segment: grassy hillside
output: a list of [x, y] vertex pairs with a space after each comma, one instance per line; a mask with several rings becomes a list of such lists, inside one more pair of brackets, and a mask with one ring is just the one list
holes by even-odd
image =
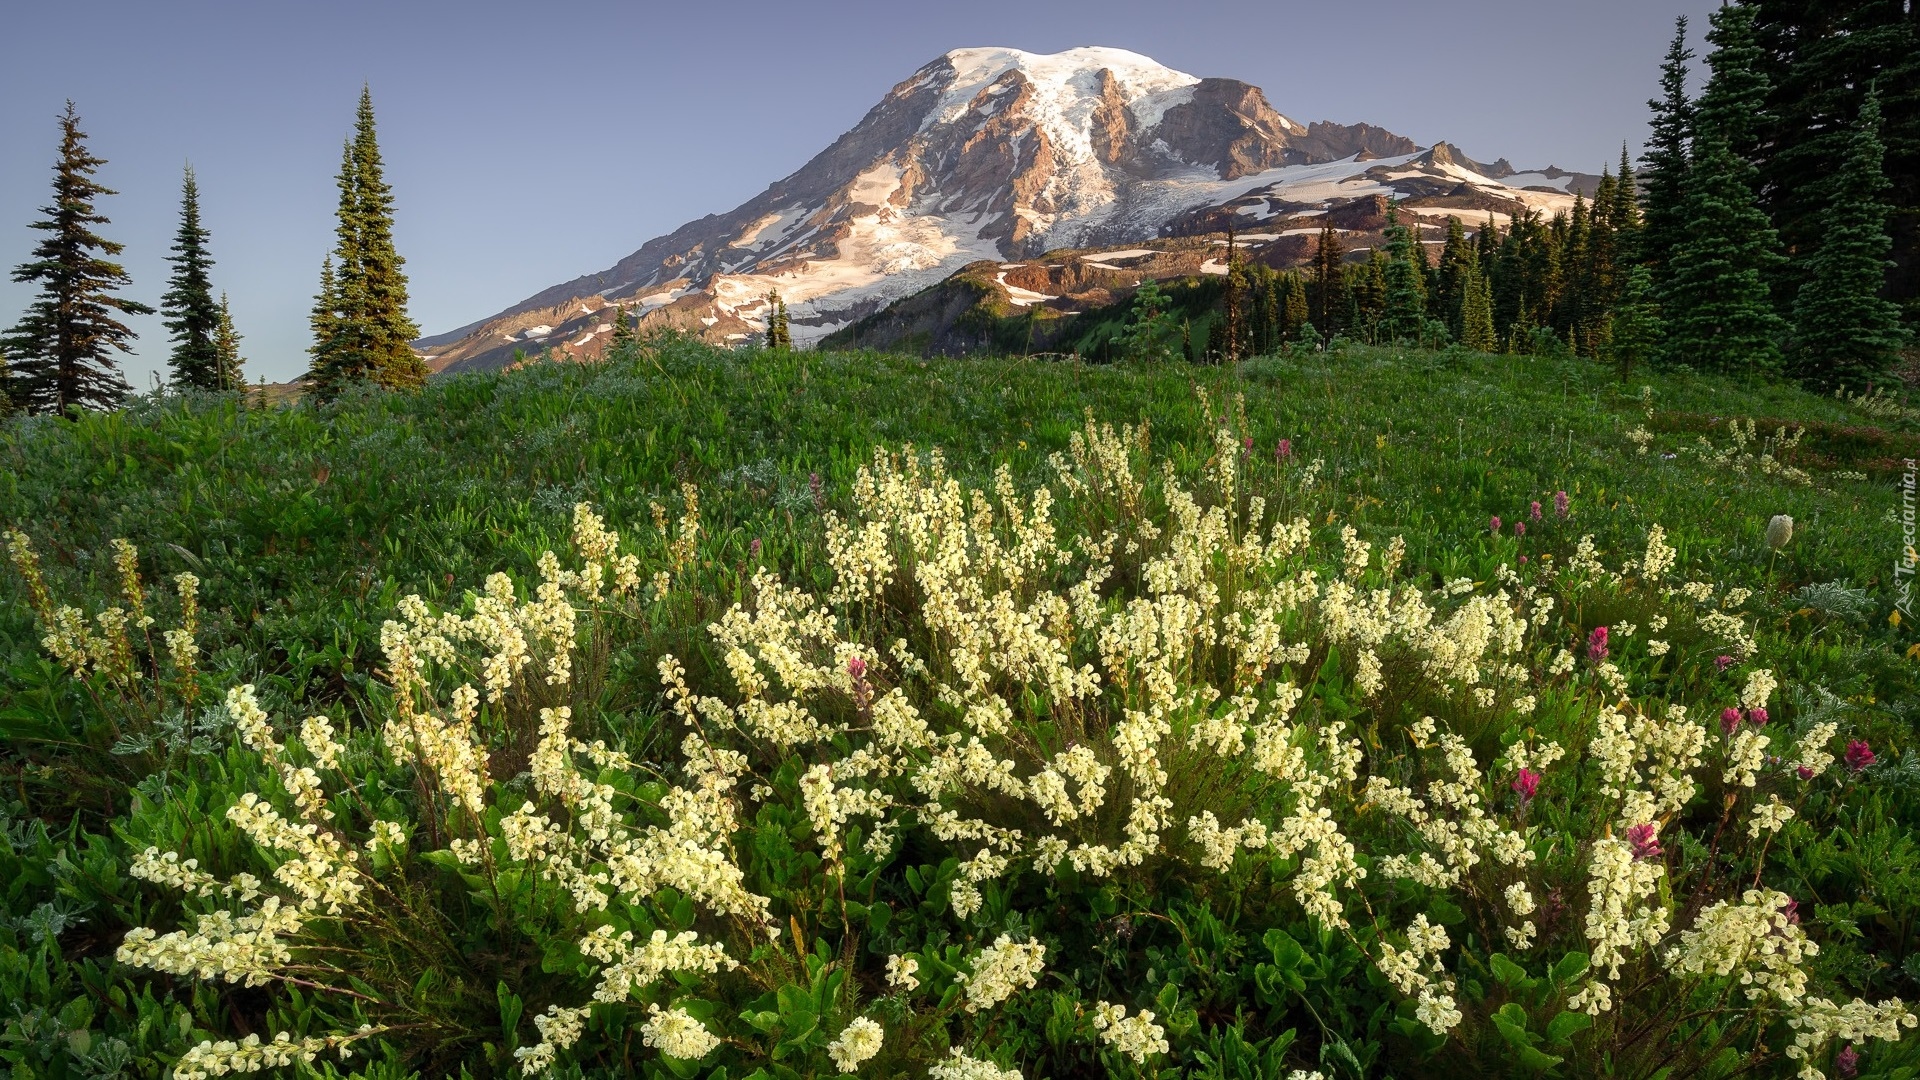
[[[1920, 993], [1920, 806], [1920, 630], [1892, 616], [1900, 474], [1920, 452], [1920, 425], [1773, 384], [1651, 372], [1625, 385], [1591, 362], [1356, 347], [1217, 368], [1105, 366], [869, 354], [728, 352], [665, 338], [615, 361], [442, 378], [421, 393], [249, 411], [228, 400], [169, 399], [75, 422], [17, 419], [0, 427], [0, 525], [30, 536], [56, 599], [100, 608], [117, 592], [109, 541], [132, 541], [146, 582], [198, 577], [200, 662], [191, 694], [70, 674], [46, 657], [22, 579], [0, 568], [0, 882], [0, 997], [31, 1004], [1, 1024], [0, 1065], [33, 1076], [155, 1075], [196, 1042], [291, 1030], [298, 1039], [375, 1023], [372, 1075], [510, 1074], [543, 1040], [531, 1017], [587, 1000], [580, 922], [727, 934], [685, 886], [603, 915], [577, 916], [534, 879], [484, 881], [428, 842], [434, 789], [374, 750], [397, 701], [381, 628], [409, 593], [456, 612], [495, 570], [512, 574], [529, 604], [542, 551], [566, 551], [583, 502], [672, 580], [672, 598], [609, 622], [585, 604], [574, 694], [500, 703], [490, 761], [501, 804], [481, 816], [505, 859], [500, 812], [539, 790], [535, 705], [572, 704], [575, 737], [627, 749], [648, 779], [600, 779], [652, 806], [677, 775], [681, 738], [654, 662], [679, 655], [696, 693], [723, 693], [727, 660], [705, 628], [736, 602], [758, 602], [757, 567], [824, 597], [837, 583], [827, 518], [872, 516], [855, 483], [876, 447], [939, 448], [963, 485], [1021, 491], [1058, 481], [1049, 455], [1069, 453], [1093, 420], [1150, 427], [1150, 446], [1129, 445], [1165, 532], [1177, 482], [1202, 490], [1237, 446], [1237, 481], [1279, 516], [1308, 518], [1323, 581], [1338, 579], [1343, 527], [1373, 546], [1372, 575], [1397, 536], [1406, 549], [1396, 580], [1447, 605], [1451, 581], [1489, 595], [1519, 574], [1559, 574], [1588, 534], [1609, 568], [1642, 556], [1657, 525], [1676, 552], [1672, 581], [1754, 592], [1739, 610], [1780, 685], [1770, 732], [1833, 719], [1880, 762], [1808, 796], [1774, 848], [1745, 842], [1746, 793], [1713, 780], [1665, 824], [1676, 930], [1748, 877], [1791, 895], [1820, 955], [1808, 968], [1820, 994], [1876, 1000]], [[1551, 959], [1586, 954], [1586, 850], [1613, 833], [1582, 762], [1539, 795], [1542, 953], [1485, 965], [1501, 943], [1467, 901], [1403, 882], [1372, 898], [1389, 933], [1421, 910], [1453, 927], [1461, 1027], [1441, 1039], [1366, 965], [1376, 930], [1336, 935], [1309, 922], [1276, 871], [1215, 894], [1159, 862], [1110, 880], [1009, 878], [974, 912], [957, 912], [959, 859], [918, 832], [896, 853], [827, 873], [802, 813], [767, 805], [743, 832], [750, 885], [776, 897], [785, 946], [752, 953], [755, 982], [703, 984], [692, 1013], [731, 1041], [699, 1069], [651, 1050], [644, 1011], [599, 1009], [564, 1072], [695, 1076], [834, 1076], [828, 1042], [863, 1008], [884, 1021], [888, 1047], [861, 1074], [921, 1076], [949, 1041], [1036, 1077], [1126, 1072], [1227, 1078], [1302, 1067], [1332, 1076], [1538, 1074], [1540, 1053], [1564, 1059], [1560, 1075], [1653, 1075], [1788, 1075], [1786, 1011], [1741, 1025], [1705, 987], [1648, 993], [1587, 1029], [1567, 1002], [1577, 971]], [[374, 949], [363, 983], [312, 974], [255, 988], [113, 963], [129, 927], [173, 928], [210, 905], [128, 875], [143, 847], [191, 852], [217, 874], [271, 874], [279, 859], [250, 858], [222, 815], [240, 791], [282, 789], [212, 705], [238, 683], [252, 683], [277, 724], [324, 711], [362, 774], [337, 796], [342, 825], [421, 813], [415, 862], [366, 848], [395, 895], [434, 913], [436, 951], [402, 944], [425, 931], [358, 928], [326, 946]], [[1671, 597], [1630, 569], [1610, 586], [1563, 596], [1521, 662], [1543, 680], [1537, 721], [1430, 690], [1363, 704], [1354, 643], [1333, 637], [1287, 669], [1319, 721], [1342, 715], [1378, 772], [1423, 711], [1473, 742], [1490, 801], [1512, 810], [1503, 745], [1552, 736], [1582, 755], [1606, 677], [1546, 675], [1552, 657], [1607, 624], [1636, 700], [1682, 702], [1710, 717], [1738, 691], [1706, 635], [1642, 656]], [[1051, 980], [998, 1015], [957, 1011], [959, 957], [1007, 932], [1052, 943]], [[1172, 1047], [1137, 1061], [1088, 1019], [1099, 996], [1157, 1010]], [[920, 598], [898, 582], [845, 617], [881, 651], [896, 631], [921, 649]], [[944, 1005], [922, 1009], [887, 989], [887, 955], [912, 953]], [[1100, 502], [1059, 493], [1062, 531], [1123, 527]], [[758, 776], [779, 796], [799, 792], [806, 761], [775, 754]], [[1146, 570], [1119, 555], [1110, 600], [1149, 595]], [[1873, 1045], [1869, 1069], [1920, 1063], [1913, 1041]], [[1764, 537], [1775, 514], [1794, 518], [1793, 538], [1775, 552]], [[1383, 654], [1390, 680], [1419, 680], [1416, 661]], [[1045, 714], [1050, 692], [1028, 688], [1018, 708]], [[1088, 910], [1126, 931], [1083, 935]], [[696, 491], [698, 537], [675, 531]], [[1661, 1067], [1666, 1045], [1699, 1046]]]

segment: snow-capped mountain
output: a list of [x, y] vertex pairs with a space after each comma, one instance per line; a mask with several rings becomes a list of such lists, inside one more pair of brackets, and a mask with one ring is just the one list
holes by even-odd
[[1249, 231], [1294, 223], [1353, 201], [1392, 194], [1422, 218], [1450, 209], [1464, 218], [1563, 209], [1594, 178], [1554, 170], [1518, 174], [1503, 160], [1491, 166], [1472, 162], [1444, 143], [1429, 149], [1369, 124], [1299, 123], [1275, 111], [1258, 88], [1232, 79], [1196, 78], [1122, 49], [1080, 48], [1045, 56], [997, 47], [949, 51], [896, 86], [854, 127], [800, 169], [730, 212], [701, 219], [647, 243], [610, 269], [552, 287], [494, 317], [415, 343], [435, 370], [493, 368], [546, 348], [595, 356], [605, 343], [616, 305], [641, 314], [644, 322], [681, 326], [722, 342], [761, 333], [772, 289], [788, 304], [794, 341], [807, 344], [980, 260], [1020, 260], [1057, 248], [1095, 248], [1223, 229], [1229, 221]]

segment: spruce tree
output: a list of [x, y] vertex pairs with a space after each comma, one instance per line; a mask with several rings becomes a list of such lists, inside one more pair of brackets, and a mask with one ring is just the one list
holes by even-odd
[[1494, 352], [1497, 346], [1490, 280], [1474, 265], [1470, 264], [1463, 271], [1461, 277], [1462, 306], [1460, 340], [1467, 348], [1482, 352]]
[[206, 247], [210, 234], [201, 224], [197, 180], [189, 165], [183, 178], [180, 222], [169, 260], [174, 268], [161, 303], [164, 324], [171, 333], [173, 347], [168, 362], [171, 372], [170, 383], [177, 389], [220, 390], [221, 374], [216, 344], [221, 310], [214, 302], [210, 277], [213, 260]]
[[768, 349], [779, 351], [791, 350], [792, 345], [787, 307], [777, 291], [771, 291], [768, 295], [769, 315], [766, 344]]
[[[314, 360], [306, 381], [323, 398], [331, 397], [352, 382], [367, 381], [388, 389], [415, 389], [422, 385], [428, 372], [410, 344], [419, 332], [407, 315], [407, 280], [393, 240], [393, 196], [384, 176], [369, 88], [363, 88], [353, 137], [343, 147], [342, 166], [337, 181], [339, 197], [331, 284], [325, 281], [316, 302]], [[323, 305], [329, 313], [325, 318], [318, 314]]]
[[1461, 313], [1464, 297], [1465, 272], [1477, 263], [1474, 249], [1467, 238], [1463, 224], [1458, 216], [1448, 216], [1446, 238], [1441, 252], [1435, 288], [1428, 309], [1445, 321], [1456, 340], [1462, 333]]
[[1342, 294], [1344, 249], [1333, 226], [1324, 220], [1312, 262], [1313, 294], [1313, 321], [1321, 333], [1330, 337], [1334, 334], [1347, 305], [1347, 298]]
[[1241, 297], [1243, 281], [1239, 269], [1236, 233], [1230, 223], [1227, 233], [1224, 329], [1220, 355], [1223, 360], [1229, 362], [1237, 361], [1241, 357], [1242, 325]]
[[1890, 209], [1882, 199], [1889, 185], [1883, 173], [1884, 149], [1879, 137], [1880, 113], [1878, 98], [1870, 92], [1864, 103], [1848, 151], [1826, 191], [1825, 209], [1820, 218], [1821, 245], [1808, 262], [1794, 308], [1793, 371], [1801, 380], [1824, 388], [1843, 387], [1860, 392], [1871, 381], [1885, 378], [1907, 336], [1901, 325], [1898, 305], [1882, 297], [1891, 242], [1886, 226]]
[[321, 367], [321, 357], [327, 350], [338, 323], [338, 282], [334, 272], [332, 255], [324, 257], [318, 290], [308, 317], [313, 343], [308, 349], [310, 360], [309, 370], [304, 379], [310, 388], [325, 395], [338, 389], [329, 378], [331, 373]]
[[1698, 135], [1685, 208], [1690, 223], [1684, 241], [1674, 252], [1665, 286], [1656, 292], [1667, 321], [1666, 360], [1718, 371], [1773, 370], [1781, 360], [1779, 344], [1787, 325], [1775, 312], [1766, 278], [1782, 261], [1775, 232], [1759, 208], [1749, 182], [1753, 170], [1737, 158], [1716, 131]]
[[404, 260], [396, 251], [393, 235], [394, 197], [385, 180], [369, 87], [364, 87], [357, 111], [353, 149], [356, 171], [360, 261], [357, 268], [363, 280], [367, 304], [365, 316], [371, 327], [374, 379], [387, 389], [416, 389], [423, 385], [428, 371], [410, 343], [419, 336], [419, 327], [408, 317], [408, 282], [403, 270]]
[[220, 301], [214, 338], [216, 361], [216, 384], [214, 388], [222, 392], [244, 390], [246, 386], [243, 372], [244, 360], [239, 353], [239, 344], [243, 337], [235, 329], [232, 319], [227, 295], [223, 291]]
[[618, 353], [622, 353], [633, 345], [637, 339], [635, 331], [634, 320], [628, 308], [616, 305], [611, 335], [603, 355], [610, 357]]
[[1282, 335], [1290, 340], [1311, 322], [1311, 316], [1306, 285], [1299, 275], [1290, 273], [1285, 277], [1288, 284], [1282, 312]]
[[1661, 353], [1664, 330], [1658, 305], [1654, 297], [1651, 275], [1647, 267], [1636, 265], [1627, 270], [1620, 300], [1609, 322], [1609, 339], [1606, 352], [1618, 369], [1621, 379], [1625, 380], [1635, 367], [1651, 362]]
[[1686, 47], [1687, 19], [1681, 15], [1676, 21], [1676, 32], [1661, 68], [1661, 97], [1647, 102], [1653, 112], [1650, 135], [1643, 155], [1640, 180], [1643, 191], [1644, 223], [1638, 238], [1636, 257], [1651, 268], [1656, 289], [1664, 286], [1673, 254], [1686, 237], [1686, 198], [1689, 166], [1688, 141], [1693, 126], [1692, 107], [1687, 90], [1688, 62], [1694, 54]]
[[1406, 226], [1399, 223], [1396, 206], [1389, 204], [1386, 233], [1388, 249], [1386, 265], [1383, 269], [1383, 290], [1380, 336], [1382, 343], [1418, 341], [1425, 319], [1424, 305], [1419, 284], [1425, 261]]
[[105, 257], [120, 254], [124, 245], [102, 238], [93, 228], [109, 220], [95, 211], [94, 200], [115, 193], [91, 178], [105, 161], [89, 153], [76, 109], [70, 100], [59, 120], [62, 135], [59, 158], [54, 167], [54, 200], [40, 211], [47, 216], [29, 226], [48, 235], [33, 249], [32, 258], [12, 271], [14, 283], [39, 283], [41, 291], [20, 320], [0, 341], [0, 347], [11, 359], [13, 396], [26, 410], [64, 414], [72, 407], [109, 409], [118, 405], [129, 388], [111, 351], [128, 352], [135, 333], [115, 316], [153, 314], [151, 306], [113, 294], [132, 280], [121, 265]]

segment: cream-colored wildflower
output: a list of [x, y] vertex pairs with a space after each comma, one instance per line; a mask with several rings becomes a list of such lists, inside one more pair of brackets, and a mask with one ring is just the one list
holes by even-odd
[[916, 957], [896, 955], [889, 956], [886, 968], [887, 978], [890, 985], [910, 992], [918, 988], [920, 981], [915, 975], [920, 965]]
[[648, 1005], [649, 1019], [642, 1024], [641, 1031], [645, 1045], [659, 1049], [665, 1056], [692, 1061], [703, 1059], [722, 1044], [722, 1040], [712, 1035], [699, 1020], [680, 1008], [661, 1010], [658, 1005]]
[[1096, 1004], [1091, 1023], [1100, 1033], [1101, 1039], [1120, 1053], [1130, 1058], [1137, 1064], [1143, 1064], [1150, 1055], [1167, 1053], [1170, 1047], [1164, 1036], [1164, 1029], [1155, 1023], [1155, 1014], [1148, 1009], [1128, 1018], [1125, 1006], [1102, 1001]]
[[853, 1020], [827, 1048], [830, 1057], [842, 1072], [855, 1072], [861, 1064], [877, 1055], [883, 1044], [884, 1032], [881, 1026], [869, 1018], [863, 1016]]
[[1017, 943], [1007, 934], [1000, 934], [993, 945], [983, 948], [973, 958], [970, 971], [957, 972], [955, 978], [965, 986], [968, 1013], [997, 1005], [1019, 990], [1033, 987], [1044, 966], [1046, 947], [1039, 943]]

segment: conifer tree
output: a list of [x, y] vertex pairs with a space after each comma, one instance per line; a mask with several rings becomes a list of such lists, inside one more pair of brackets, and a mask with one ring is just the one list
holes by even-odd
[[1713, 370], [1729, 371], [1778, 368], [1786, 325], [1774, 309], [1768, 281], [1783, 261], [1776, 232], [1757, 202], [1755, 169], [1734, 153], [1732, 138], [1752, 139], [1756, 123], [1750, 114], [1766, 91], [1765, 76], [1754, 70], [1758, 51], [1752, 47], [1751, 12], [1725, 6], [1713, 14], [1715, 50], [1708, 60], [1713, 71], [1696, 112], [1685, 198], [1683, 239], [1671, 254], [1664, 282], [1655, 281], [1667, 326], [1667, 356], [1671, 360]]
[[408, 285], [393, 239], [393, 195], [385, 181], [369, 88], [363, 89], [356, 116], [355, 135], [343, 146], [331, 288], [326, 281], [316, 301], [316, 313], [324, 304], [331, 315], [314, 319], [316, 335], [324, 324], [329, 336], [316, 338], [308, 385], [326, 399], [353, 382], [368, 381], [388, 389], [414, 389], [424, 384], [427, 368], [410, 346], [419, 331], [407, 315]]
[[1689, 225], [1685, 240], [1673, 254], [1667, 282], [1657, 295], [1667, 320], [1666, 358], [1672, 362], [1719, 371], [1772, 370], [1780, 364], [1779, 342], [1787, 327], [1773, 307], [1766, 276], [1782, 262], [1775, 232], [1758, 206], [1748, 182], [1752, 169], [1733, 155], [1726, 142], [1714, 132], [1703, 132], [1697, 140], [1686, 205]]
[[1311, 322], [1311, 316], [1305, 282], [1297, 274], [1288, 274], [1286, 279], [1288, 283], [1282, 315], [1282, 336], [1290, 340]]
[[623, 306], [615, 306], [612, 331], [604, 355], [609, 356], [622, 352], [636, 342], [636, 336], [633, 318], [628, 308]]
[[1659, 307], [1654, 297], [1651, 275], [1647, 267], [1638, 264], [1627, 271], [1619, 303], [1610, 321], [1610, 333], [1606, 351], [1615, 364], [1622, 380], [1628, 378], [1635, 367], [1648, 363], [1660, 355], [1664, 330]]
[[1476, 251], [1467, 238], [1463, 224], [1458, 216], [1449, 216], [1447, 220], [1446, 237], [1441, 253], [1429, 310], [1445, 321], [1455, 338], [1460, 338], [1462, 330], [1461, 314], [1464, 297], [1465, 272], [1477, 263]]
[[1498, 347], [1493, 318], [1493, 306], [1490, 282], [1480, 271], [1477, 265], [1469, 264], [1464, 269], [1461, 276], [1462, 307], [1460, 340], [1467, 348], [1482, 352], [1492, 352]]
[[772, 291], [768, 294], [769, 316], [766, 345], [771, 350], [784, 351], [792, 348], [787, 307], [777, 291]]
[[1320, 332], [1330, 337], [1336, 332], [1340, 316], [1348, 306], [1346, 297], [1342, 295], [1344, 249], [1333, 226], [1323, 221], [1312, 263], [1313, 287], [1313, 321]]
[[206, 249], [210, 233], [201, 225], [197, 181], [190, 165], [184, 174], [179, 225], [169, 261], [174, 268], [161, 303], [164, 324], [172, 334], [173, 347], [169, 359], [172, 386], [182, 389], [219, 390], [221, 375], [216, 344], [221, 310], [214, 302], [210, 277], [213, 260]]
[[62, 135], [59, 159], [54, 166], [54, 201], [40, 211], [47, 216], [29, 226], [48, 234], [12, 273], [14, 283], [38, 283], [41, 291], [20, 320], [0, 341], [0, 350], [11, 358], [12, 395], [26, 410], [62, 414], [72, 407], [109, 409], [118, 405], [129, 388], [111, 351], [128, 352], [135, 333], [115, 316], [153, 314], [151, 306], [113, 294], [132, 280], [121, 265], [106, 258], [121, 253], [124, 245], [101, 237], [93, 228], [109, 221], [94, 208], [95, 199], [116, 193], [91, 178], [105, 161], [89, 153], [74, 104], [70, 100], [59, 120]]
[[1884, 149], [1879, 136], [1881, 118], [1878, 97], [1870, 92], [1864, 103], [1848, 151], [1826, 192], [1826, 207], [1820, 218], [1821, 245], [1809, 260], [1794, 308], [1794, 374], [1802, 380], [1824, 388], [1843, 387], [1857, 391], [1885, 376], [1908, 337], [1901, 325], [1898, 305], [1882, 297], [1891, 242], [1886, 225], [1890, 209], [1882, 199], [1889, 185], [1883, 173]]
[[1642, 156], [1641, 183], [1644, 190], [1644, 225], [1640, 231], [1636, 256], [1652, 269], [1656, 290], [1663, 288], [1674, 252], [1686, 238], [1686, 200], [1689, 164], [1688, 141], [1693, 125], [1692, 106], [1687, 92], [1688, 62], [1694, 54], [1686, 47], [1687, 18], [1681, 15], [1676, 21], [1676, 32], [1661, 69], [1661, 97], [1648, 102], [1653, 112], [1650, 136]]
[[1407, 227], [1399, 222], [1396, 207], [1390, 203], [1388, 210], [1386, 234], [1388, 249], [1386, 265], [1383, 269], [1383, 290], [1380, 335], [1382, 343], [1418, 340], [1425, 320], [1424, 305], [1419, 283], [1424, 265], [1424, 257], [1418, 250]]
[[1692, 131], [1715, 131], [1736, 158], [1750, 163], [1757, 159], [1767, 124], [1769, 78], [1762, 65], [1762, 53], [1754, 39], [1753, 8], [1744, 4], [1725, 4], [1711, 13], [1706, 40], [1715, 48], [1706, 56], [1711, 75], [1692, 112]]
[[214, 389], [224, 392], [246, 389], [246, 384], [243, 373], [244, 361], [238, 347], [242, 337], [234, 327], [227, 295], [223, 292], [220, 299], [214, 341], [216, 361], [216, 382]]
[[1241, 353], [1242, 318], [1240, 293], [1242, 284], [1237, 253], [1237, 241], [1235, 232], [1230, 222], [1227, 232], [1226, 271], [1226, 293], [1224, 331], [1220, 357], [1227, 362], [1237, 361]]

